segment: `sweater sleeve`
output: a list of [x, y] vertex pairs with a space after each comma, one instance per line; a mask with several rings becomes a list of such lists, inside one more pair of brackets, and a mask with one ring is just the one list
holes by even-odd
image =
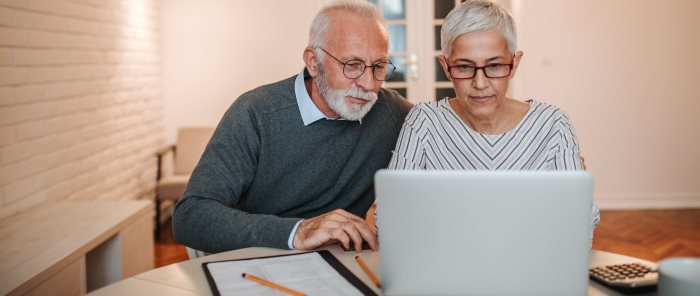
[[222, 119], [191, 176], [184, 194], [174, 209], [173, 218], [173, 233], [177, 241], [191, 248], [209, 253], [213, 253], [254, 246], [286, 249], [288, 237], [299, 218], [283, 218], [272, 215], [247, 213], [243, 210], [247, 197], [246, 193], [255, 175], [260, 146], [260, 140], [257, 115], [251, 106], [251, 100], [247, 100], [242, 97], [233, 103]]

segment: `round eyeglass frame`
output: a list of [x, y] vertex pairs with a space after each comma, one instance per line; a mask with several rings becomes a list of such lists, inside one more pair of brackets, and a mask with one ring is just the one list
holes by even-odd
[[[317, 47], [327, 54], [343, 66], [343, 73], [346, 78], [351, 79], [355, 79], [363, 75], [367, 68], [372, 68], [372, 76], [375, 80], [380, 81], [386, 81], [390, 80], [393, 76], [395, 72], [396, 67], [391, 61], [387, 59], [387, 62], [380, 62], [373, 65], [365, 65], [363, 60], [357, 59], [353, 59], [343, 62], [337, 58], [321, 47]], [[348, 68], [348, 64], [353, 62], [360, 62], [364, 66], [360, 72], [356, 75], [348, 75], [346, 72]], [[382, 79], [377, 78], [376, 69], [381, 64], [385, 64], [387, 67], [387, 74], [383, 75]]]

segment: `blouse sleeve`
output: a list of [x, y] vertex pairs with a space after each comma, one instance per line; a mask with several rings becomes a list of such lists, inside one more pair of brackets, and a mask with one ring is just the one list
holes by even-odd
[[573, 127], [570, 120], [567, 115], [562, 114], [561, 118], [558, 123], [558, 129], [559, 133], [558, 142], [555, 146], [554, 153], [554, 161], [553, 165], [555, 170], [584, 170], [583, 166], [580, 159], [580, 151], [578, 141]]
[[[578, 142], [572, 123], [566, 114], [562, 114], [562, 118], [559, 122], [560, 142], [554, 147], [559, 147], [555, 150], [554, 157], [554, 168], [557, 170], [584, 170], [580, 157], [580, 151]], [[593, 232], [600, 220], [600, 211], [594, 200], [591, 205], [591, 242], [593, 238]]]

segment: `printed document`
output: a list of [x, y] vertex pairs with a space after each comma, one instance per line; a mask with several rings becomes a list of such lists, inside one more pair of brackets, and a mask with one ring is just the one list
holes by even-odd
[[224, 261], [207, 263], [206, 267], [216, 284], [217, 289], [221, 295], [286, 295], [281, 292], [247, 279], [241, 277], [242, 273], [250, 274], [303, 293], [307, 295], [363, 295], [356, 287], [351, 284], [317, 252], [310, 252], [301, 254], [244, 260]]

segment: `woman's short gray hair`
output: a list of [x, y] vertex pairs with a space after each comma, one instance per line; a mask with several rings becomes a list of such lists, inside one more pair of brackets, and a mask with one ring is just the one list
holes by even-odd
[[311, 25], [309, 37], [309, 46], [316, 47], [322, 47], [325, 42], [327, 33], [330, 28], [332, 19], [331, 14], [336, 11], [343, 11], [357, 16], [374, 18], [381, 20], [382, 18], [380, 13], [376, 6], [369, 2], [364, 0], [336, 0], [323, 7], [315, 17]]
[[506, 40], [508, 45], [508, 49], [513, 53], [517, 50], [515, 22], [510, 12], [504, 7], [498, 3], [487, 0], [467, 0], [452, 10], [445, 19], [441, 31], [441, 42], [442, 52], [445, 57], [449, 57], [451, 53], [453, 42], [460, 36], [466, 33], [485, 30], [494, 30], [502, 33]]

